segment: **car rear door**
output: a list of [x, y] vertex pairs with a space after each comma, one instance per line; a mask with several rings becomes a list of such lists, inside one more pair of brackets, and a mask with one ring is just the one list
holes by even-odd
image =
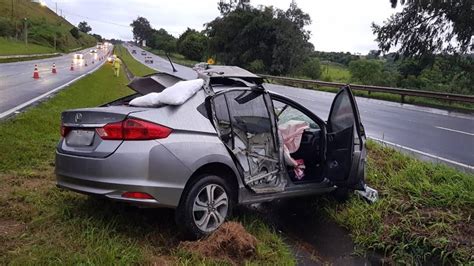
[[219, 136], [230, 152], [242, 174], [244, 184], [257, 193], [277, 192], [283, 190], [286, 184], [286, 180], [282, 179], [281, 170], [282, 169], [278, 136], [272, 102], [269, 93], [262, 89], [235, 88], [218, 92], [210, 98], [210, 105], [212, 112], [213, 123], [217, 130]]
[[343, 86], [335, 97], [332, 104], [327, 123], [327, 136], [326, 165], [325, 169], [326, 175], [333, 183], [339, 187], [344, 187], [361, 190], [364, 189], [365, 163], [366, 159], [365, 134], [363, 126], [361, 122], [357, 104], [349, 86]]

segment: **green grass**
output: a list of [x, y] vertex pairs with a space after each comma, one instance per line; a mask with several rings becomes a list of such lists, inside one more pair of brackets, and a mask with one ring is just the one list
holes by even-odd
[[[54, 151], [59, 138], [60, 116], [62, 111], [72, 108], [97, 106], [133, 92], [124, 86], [127, 82], [124, 74], [119, 78], [113, 77], [112, 66], [107, 64], [94, 73], [78, 81], [60, 92], [53, 98], [13, 118], [0, 122], [0, 204], [0, 265], [65, 264], [100, 265], [161, 264], [168, 263], [194, 264], [201, 262], [212, 264], [220, 264], [216, 260], [204, 259], [192, 254], [185, 253], [178, 248], [179, 242], [173, 211], [166, 209], [140, 209], [82, 195], [77, 193], [61, 190], [55, 187], [54, 164]], [[272, 264], [282, 261], [291, 266], [293, 258], [288, 249], [277, 235], [257, 218], [239, 218], [244, 224], [259, 240], [256, 258], [244, 263], [253, 264]]]
[[422, 162], [404, 155], [389, 148], [383, 147], [373, 142], [368, 142], [369, 153], [367, 183], [378, 190], [380, 195], [380, 200], [374, 204], [368, 204], [354, 195], [346, 204], [337, 205], [333, 202], [322, 200], [315, 204], [339, 223], [349, 229], [360, 253], [372, 250], [384, 253], [392, 263], [401, 264], [445, 263], [464, 264], [474, 261], [474, 222], [472, 221], [474, 212], [474, 175], [465, 174], [443, 165]]
[[27, 45], [22, 41], [17, 41], [13, 39], [9, 39], [0, 37], [0, 55], [21, 55], [38, 54], [53, 53], [55, 52], [53, 48], [30, 43]]
[[351, 75], [347, 67], [342, 66], [334, 63], [328, 62], [321, 62], [321, 75], [320, 80], [334, 82], [340, 82], [347, 83], [350, 81]]
[[121, 45], [116, 45], [115, 48], [114, 53], [120, 57], [130, 72], [135, 76], [139, 76], [139, 77], [154, 73], [158, 72], [157, 71], [146, 66], [133, 58], [128, 51], [128, 50]]
[[[49, 8], [40, 5], [37, 1], [25, 0], [0, 0], [0, 21], [6, 32], [11, 32], [7, 35], [14, 37], [16, 29], [22, 29], [24, 23], [24, 19], [27, 18], [28, 24], [28, 39], [29, 43], [34, 43], [49, 49], [53, 51], [54, 43], [54, 36], [56, 36], [56, 42], [58, 50], [66, 52], [70, 49], [81, 47], [90, 47], [96, 43], [96, 39], [88, 34], [80, 33], [77, 39], [69, 32], [74, 26], [64, 18], [58, 15]], [[25, 49], [19, 45], [15, 48], [8, 47], [7, 49], [20, 49], [13, 51], [17, 54], [25, 54]], [[0, 47], [0, 55], [12, 54], [12, 52], [7, 53]], [[18, 39], [23, 40], [23, 32], [18, 31]], [[32, 46], [32, 49], [38, 49], [40, 48]]]

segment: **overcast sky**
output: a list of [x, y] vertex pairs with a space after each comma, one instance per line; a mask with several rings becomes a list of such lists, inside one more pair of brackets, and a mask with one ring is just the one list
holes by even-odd
[[[92, 32], [97, 33], [106, 38], [113, 38], [125, 40], [131, 40], [133, 36], [129, 24], [140, 15], [147, 18], [155, 29], [163, 28], [177, 37], [188, 27], [203, 30], [203, 24], [212, 20], [219, 15], [217, 8], [217, 0], [114, 0], [45, 0], [48, 6], [55, 12], [57, 3], [58, 13], [62, 12], [70, 22], [76, 25], [81, 21], [86, 20], [92, 28]], [[390, 7], [390, 0], [295, 0], [299, 7], [311, 16], [312, 24], [306, 28], [312, 32], [311, 41], [314, 45], [316, 50], [323, 51], [338, 51], [366, 54], [369, 50], [378, 48], [370, 27], [372, 22], [380, 24], [396, 11]], [[292, 0], [251, 0], [251, 5], [271, 5], [286, 10], [289, 6]]]

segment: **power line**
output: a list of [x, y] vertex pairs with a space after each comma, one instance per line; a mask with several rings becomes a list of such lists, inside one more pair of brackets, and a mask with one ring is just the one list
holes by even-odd
[[78, 17], [80, 17], [88, 20], [102, 23], [109, 24], [122, 27], [130, 28], [130, 26], [129, 25], [125, 25], [109, 21], [101, 20], [96, 19], [85, 16], [79, 15], [68, 11], [64, 11], [63, 13]]

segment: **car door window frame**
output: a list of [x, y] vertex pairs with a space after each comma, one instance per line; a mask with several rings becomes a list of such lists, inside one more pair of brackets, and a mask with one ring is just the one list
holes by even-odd
[[[359, 150], [363, 150], [361, 145], [363, 142], [363, 136], [365, 136], [365, 133], [362, 126], [360, 119], [360, 115], [358, 109], [358, 108], [351, 90], [349, 86], [344, 86], [338, 92], [334, 98], [335, 99], [340, 96], [340, 94], [346, 92], [347, 94], [348, 99], [351, 106], [352, 114], [354, 118], [354, 126], [356, 131], [358, 142], [354, 144], [359, 147]], [[333, 101], [330, 108], [330, 112], [328, 116], [328, 133], [330, 128], [331, 131], [333, 131], [332, 125], [331, 121], [330, 121], [334, 111], [334, 106], [336, 102], [334, 99]]]

